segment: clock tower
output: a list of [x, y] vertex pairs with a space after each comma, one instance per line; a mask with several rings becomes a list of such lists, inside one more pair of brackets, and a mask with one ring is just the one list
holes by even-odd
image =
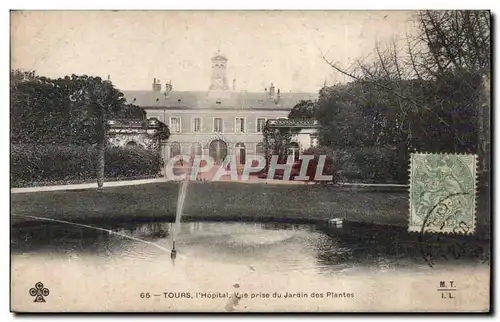
[[230, 89], [227, 82], [226, 72], [226, 68], [228, 59], [222, 54], [218, 51], [211, 60], [212, 62], [212, 69], [211, 84], [209, 88], [210, 91], [227, 91]]

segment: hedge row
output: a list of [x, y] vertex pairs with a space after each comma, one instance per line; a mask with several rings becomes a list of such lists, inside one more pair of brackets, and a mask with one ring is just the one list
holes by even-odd
[[355, 148], [339, 152], [337, 156], [339, 167], [339, 176], [342, 180], [352, 182], [375, 183], [399, 183], [404, 184], [408, 183], [409, 155], [407, 151], [391, 147], [365, 147], [363, 148]]
[[[50, 182], [63, 181], [86, 180], [96, 178], [98, 149], [94, 146], [34, 145], [11, 145], [11, 186], [20, 186], [35, 182]], [[148, 150], [138, 147], [131, 148], [113, 147], [107, 147], [105, 153], [105, 174], [106, 178], [121, 177], [131, 177], [155, 175], [161, 171], [163, 164], [160, 154], [156, 151]]]
[[408, 154], [405, 150], [401, 150], [391, 147], [365, 147], [336, 150], [326, 147], [318, 147], [304, 151], [304, 154], [327, 155], [324, 174], [334, 174], [334, 181], [347, 182], [378, 183], [407, 183], [408, 179], [408, 169], [409, 163]]

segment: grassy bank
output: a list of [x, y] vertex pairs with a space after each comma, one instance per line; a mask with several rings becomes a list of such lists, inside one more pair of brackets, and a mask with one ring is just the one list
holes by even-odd
[[[333, 186], [300, 185], [246, 184], [231, 182], [212, 182], [208, 183], [189, 183], [182, 220], [195, 220], [200, 219], [217, 220], [266, 221], [297, 222], [316, 222], [338, 217], [348, 221], [381, 225], [408, 226], [408, 193], [404, 191], [372, 191], [364, 189], [352, 189]], [[175, 215], [179, 184], [172, 182], [106, 188], [102, 194], [93, 189], [11, 194], [12, 214], [27, 215], [79, 222], [114, 221], [132, 221], [173, 220]], [[490, 213], [488, 196], [485, 192], [478, 198], [477, 231], [483, 236], [489, 236]], [[30, 219], [12, 216], [12, 224], [23, 224]]]

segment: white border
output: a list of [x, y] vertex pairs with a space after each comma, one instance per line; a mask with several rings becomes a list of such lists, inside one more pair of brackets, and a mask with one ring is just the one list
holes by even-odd
[[[10, 19], [8, 9], [37, 9], [41, 10], [58, 9], [163, 9], [267, 9], [331, 9], [344, 10], [355, 9], [359, 10], [378, 9], [440, 9], [444, 8], [477, 9], [497, 8], [499, 1], [469, 0], [459, 0], [443, 2], [432, 0], [408, 1], [403, 2], [394, 0], [366, 1], [329, 2], [322, 0], [294, 1], [293, 0], [271, 1], [254, 0], [250, 1], [226, 1], [214, 0], [209, 2], [188, 0], [179, 2], [169, 1], [168, 6], [158, 7], [158, 2], [149, 0], [137, 1], [97, 1], [93, 0], [79, 1], [60, 1], [48, 0], [44, 1], [28, 0], [20, 1], [5, 1], [1, 3], [6, 6], [1, 12], [4, 30], [1, 34], [3, 44], [9, 43], [9, 25]], [[2, 297], [0, 303], [2, 303], [3, 321], [9, 321], [14, 320], [14, 316], [9, 313], [9, 282], [7, 278], [10, 273], [9, 261], [4, 259], [2, 267]], [[2, 182], [5, 188], [5, 193], [0, 194], [4, 200], [1, 204], [7, 207], [10, 203], [9, 185], [10, 177], [10, 166], [8, 157], [3, 157], [2, 162]], [[8, 108], [1, 109], [5, 116], [0, 119], [4, 124], [0, 128], [4, 131], [1, 142], [4, 151], [9, 150], [9, 112]], [[9, 106], [9, 94], [7, 90], [9, 81], [7, 70], [4, 74], [3, 94], [2, 96], [4, 108]], [[80, 316], [77, 320], [99, 321], [111, 318], [122, 318], [118, 316]], [[367, 320], [373, 316], [335, 316], [335, 320], [347, 321], [348, 319]], [[2, 226], [5, 236], [10, 234], [7, 212], [5, 210], [3, 218], [4, 222]], [[405, 316], [411, 319], [421, 319], [426, 321], [437, 320], [438, 316]], [[2, 244], [5, 259], [10, 258], [10, 250], [6, 240]], [[9, 46], [4, 46], [2, 51], [4, 56], [4, 61], [10, 60]], [[182, 316], [168, 315], [167, 319], [189, 319], [189, 316]], [[250, 319], [267, 320], [267, 316], [246, 316]], [[38, 316], [39, 320], [52, 320], [52, 316]], [[497, 129], [495, 136], [495, 142], [500, 142], [500, 135]], [[220, 316], [204, 316], [205, 319], [218, 319]], [[500, 190], [496, 189], [495, 196], [498, 201], [500, 195]], [[500, 220], [496, 219], [495, 228], [498, 232]], [[473, 320], [482, 318], [468, 315], [467, 319]], [[137, 317], [133, 320], [145, 321], [146, 317]], [[498, 92], [498, 82], [495, 82], [495, 92]], [[64, 320], [69, 320], [75, 317], [61, 317]], [[498, 295], [494, 304], [498, 308]], [[500, 175], [496, 170], [494, 180]], [[499, 250], [498, 243], [494, 249]], [[495, 32], [495, 39], [499, 33]]]
[[230, 10], [260, 10], [264, 9], [273, 10], [383, 10], [406, 10], [433, 9], [445, 9], [449, 8], [462, 9], [486, 9], [494, 6], [496, 2], [481, 0], [476, 1], [460, 0], [441, 2], [433, 0], [409, 1], [402, 2], [393, 0], [370, 1], [364, 0], [353, 0], [346, 2], [337, 1], [329, 3], [323, 0], [295, 1], [276, 0], [272, 1], [268, 0], [241, 1], [215, 0], [208, 2], [197, 0], [169, 1], [167, 5], [159, 5], [158, 1], [149, 0], [137, 1], [98, 1], [94, 0], [82, 1], [74, 1], [70, 2], [58, 0], [49, 0], [41, 2], [34, 0], [22, 0], [18, 1], [11, 1], [13, 5], [8, 8], [16, 9], [61, 10], [61, 9], [82, 10], [103, 10], [107, 9], [114, 10], [180, 10], [184, 9], [195, 10], [219, 10], [223, 9]]

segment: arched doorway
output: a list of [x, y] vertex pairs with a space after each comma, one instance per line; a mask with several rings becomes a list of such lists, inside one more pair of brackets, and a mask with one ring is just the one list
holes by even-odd
[[224, 160], [227, 155], [227, 143], [222, 140], [218, 139], [212, 141], [209, 146], [209, 156], [214, 160], [215, 164], [219, 164]]
[[237, 152], [238, 150], [238, 163], [244, 165], [246, 161], [246, 153], [245, 144], [241, 142], [239, 142], [235, 145]]

